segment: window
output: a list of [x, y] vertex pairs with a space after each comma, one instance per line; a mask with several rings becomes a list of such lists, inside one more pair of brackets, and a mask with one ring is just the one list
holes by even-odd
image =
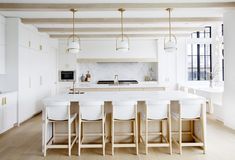
[[[222, 61], [222, 79], [224, 82], [224, 47], [222, 47], [222, 58], [223, 56]], [[224, 26], [222, 23], [221, 28], [222, 38], [224, 35]], [[224, 42], [222, 42], [222, 46], [224, 46]]]
[[211, 27], [209, 26], [207, 27], [205, 27], [204, 31], [196, 32], [195, 32], [191, 34], [191, 38], [195, 38], [198, 39], [198, 43], [190, 44], [188, 47], [188, 80], [192, 81], [209, 80], [210, 78], [210, 74], [212, 71], [212, 59], [211, 55], [212, 51], [212, 46], [211, 44], [207, 44], [199, 43], [200, 41], [200, 39], [211, 38]]

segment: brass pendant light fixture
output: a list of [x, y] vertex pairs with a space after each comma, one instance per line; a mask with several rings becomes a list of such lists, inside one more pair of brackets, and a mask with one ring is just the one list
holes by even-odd
[[72, 36], [71, 34], [68, 38], [67, 51], [69, 53], [74, 53], [72, 54], [76, 53], [80, 53], [79, 52], [81, 49], [80, 40], [79, 36], [75, 35], [75, 12], [77, 12], [77, 9], [70, 9], [71, 13], [72, 11], [73, 17], [73, 31]]
[[177, 50], [177, 41], [176, 36], [172, 34], [171, 21], [171, 11], [174, 9], [170, 8], [167, 8], [166, 11], [168, 11], [169, 15], [169, 34], [168, 36], [164, 38], [164, 48], [165, 52], [173, 52]]
[[121, 15], [121, 35], [118, 36], [116, 40], [116, 50], [119, 51], [125, 52], [129, 50], [129, 40], [128, 36], [124, 34], [123, 19], [123, 12], [126, 10], [122, 8], [119, 8], [118, 11], [120, 11]]

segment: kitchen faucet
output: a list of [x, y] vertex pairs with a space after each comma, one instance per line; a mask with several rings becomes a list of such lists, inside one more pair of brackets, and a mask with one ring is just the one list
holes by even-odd
[[114, 84], [117, 85], [119, 84], [118, 75], [115, 75], [114, 78]]
[[73, 84], [73, 94], [75, 94], [75, 85], [76, 81], [74, 79]]

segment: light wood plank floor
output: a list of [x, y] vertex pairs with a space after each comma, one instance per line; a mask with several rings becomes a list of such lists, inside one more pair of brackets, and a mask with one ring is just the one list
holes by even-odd
[[168, 155], [168, 149], [164, 148], [155, 148], [149, 149], [149, 154], [146, 156], [144, 153], [144, 149], [142, 145], [140, 145], [140, 153], [138, 156], [134, 155], [135, 151], [134, 149], [115, 149], [115, 155], [113, 156], [110, 155], [111, 151], [108, 143], [106, 150], [106, 156], [104, 157], [101, 155], [102, 153], [101, 149], [83, 149], [80, 157], [77, 156], [77, 145], [73, 149], [71, 159], [67, 155], [67, 150], [63, 149], [52, 149], [48, 150], [48, 156], [45, 158], [42, 156], [41, 149], [41, 114], [31, 119], [26, 122], [19, 127], [14, 128], [4, 134], [0, 135], [0, 160], [41, 160], [45, 159], [49, 160], [65, 160], [69, 159], [92, 160], [104, 160], [108, 159], [115, 160], [138, 160], [136, 159], [145, 160], [200, 160], [235, 160], [235, 132], [223, 126], [222, 123], [217, 121], [212, 118], [208, 118], [208, 127], [207, 125], [208, 133], [207, 135], [208, 145], [207, 155], [202, 154], [202, 150], [200, 149], [191, 147], [183, 148], [183, 155], [178, 155], [177, 150], [174, 146], [174, 151], [173, 155]]

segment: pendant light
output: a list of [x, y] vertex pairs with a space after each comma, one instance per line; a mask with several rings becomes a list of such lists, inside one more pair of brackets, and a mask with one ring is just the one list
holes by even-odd
[[171, 14], [172, 8], [167, 8], [166, 10], [168, 11], [169, 15], [169, 34], [168, 36], [164, 38], [164, 48], [165, 52], [173, 52], [177, 50], [177, 41], [176, 36], [172, 34], [171, 21]]
[[68, 37], [68, 41], [67, 48], [68, 53], [74, 53], [72, 54], [76, 53], [79, 53], [80, 49], [80, 38], [76, 35], [75, 34], [75, 12], [77, 12], [77, 9], [71, 9], [70, 11], [72, 12], [73, 16], [73, 34]]
[[128, 36], [124, 34], [123, 23], [123, 12], [126, 10], [122, 8], [118, 9], [119, 12], [120, 10], [121, 16], [121, 35], [118, 36], [116, 40], [116, 50], [119, 51], [125, 52], [129, 50], [129, 40]]

